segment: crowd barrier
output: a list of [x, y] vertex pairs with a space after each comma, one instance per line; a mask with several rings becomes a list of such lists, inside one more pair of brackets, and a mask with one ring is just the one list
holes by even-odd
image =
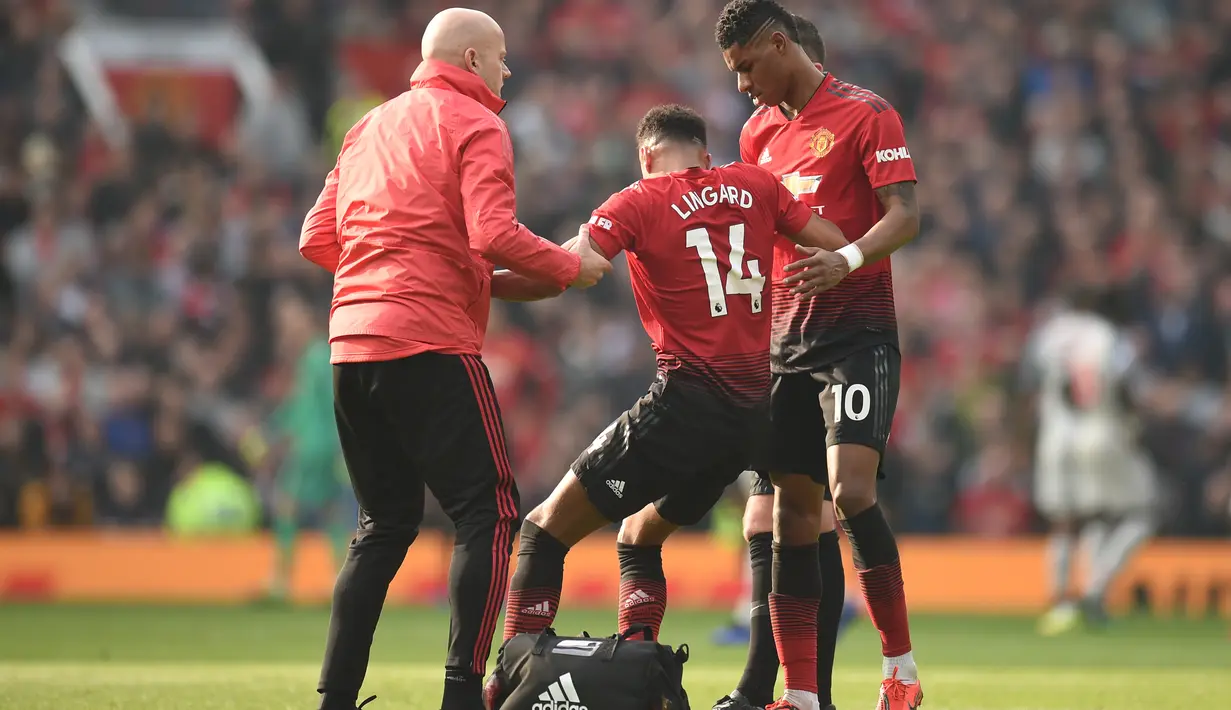
[[[233, 603], [259, 598], [270, 577], [273, 560], [273, 542], [265, 536], [237, 539], [183, 540], [158, 533], [90, 532], [86, 533], [0, 534], [0, 599], [92, 602]], [[934, 612], [1017, 613], [1038, 611], [1048, 603], [1045, 543], [1039, 539], [986, 540], [954, 537], [922, 538], [908, 537], [899, 541], [908, 599], [912, 609]], [[1231, 541], [1152, 541], [1115, 585], [1109, 600], [1116, 609], [1142, 602], [1161, 614], [1231, 614]], [[727, 607], [739, 596], [743, 551], [698, 534], [676, 536], [663, 550], [672, 605], [704, 608]], [[600, 535], [583, 542], [568, 557], [563, 598], [573, 605], [602, 605], [613, 603], [618, 591], [618, 566], [613, 535]], [[390, 599], [407, 603], [430, 603], [442, 599], [452, 542], [443, 534], [425, 531], [412, 548], [391, 589]], [[308, 536], [297, 554], [292, 596], [300, 602], [324, 602], [330, 595], [335, 569], [323, 537]], [[857, 580], [852, 570], [847, 570], [848, 582]]]

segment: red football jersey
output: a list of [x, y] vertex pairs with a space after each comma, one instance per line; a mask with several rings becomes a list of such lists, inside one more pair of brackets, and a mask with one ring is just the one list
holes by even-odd
[[[860, 239], [886, 212], [874, 191], [886, 185], [917, 180], [901, 118], [888, 102], [866, 89], [840, 81], [828, 73], [816, 93], [793, 120], [777, 107], [760, 107], [745, 124], [740, 137], [741, 160], [769, 170], [796, 196], [823, 217], [835, 223], [851, 242]], [[815, 299], [800, 302], [782, 282], [784, 266], [798, 259], [791, 243], [778, 241], [771, 290], [774, 305], [772, 361], [775, 372], [800, 372], [836, 362], [855, 351], [883, 343], [898, 345], [890, 258], [867, 264]]]
[[734, 164], [711, 169], [696, 168], [644, 179], [609, 198], [590, 218], [590, 236], [610, 258], [626, 250], [633, 290], [640, 318], [657, 354], [660, 368], [672, 371], [672, 376], [698, 380], [744, 403], [761, 402], [768, 396], [771, 304], [763, 295], [777, 233], [799, 233], [811, 217], [810, 209], [798, 200], [770, 173], [750, 165]]

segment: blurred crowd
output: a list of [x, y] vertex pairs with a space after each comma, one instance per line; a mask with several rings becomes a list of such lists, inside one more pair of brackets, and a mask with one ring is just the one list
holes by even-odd
[[[1020, 356], [1031, 329], [1071, 284], [1090, 279], [1110, 280], [1127, 295], [1132, 326], [1153, 378], [1145, 431], [1162, 477], [1163, 532], [1190, 536], [1224, 533], [1231, 486], [1231, 40], [1231, 0], [813, 0], [783, 3], [817, 22], [829, 48], [826, 68], [889, 99], [905, 118], [925, 218], [920, 238], [893, 258], [904, 368], [884, 495], [896, 528], [903, 532], [1013, 535], [1037, 528], [1030, 500], [1032, 405], [1020, 388]], [[75, 22], [67, 1], [6, 0], [0, 5], [0, 525], [157, 524], [173, 484], [201, 461], [223, 461], [267, 489], [272, 468], [243, 445], [285, 396], [303, 338], [291, 337], [281, 310], [303, 293], [325, 319], [330, 279], [296, 254], [298, 229], [346, 128], [381, 96], [381, 87], [340, 60], [351, 47], [400, 46], [412, 51], [438, 0], [248, 0], [184, 3], [106, 2], [107, 10], [137, 15], [178, 12], [225, 16], [250, 32], [274, 70], [275, 89], [266, 105], [245, 107], [219, 141], [210, 141], [154, 103], [132, 120], [131, 140], [123, 148], [105, 144], [57, 56], [57, 40]], [[719, 0], [471, 0], [505, 26], [511, 71], [503, 115], [515, 140], [520, 218], [536, 232], [563, 242], [606, 196], [638, 178], [632, 131], [644, 108], [669, 99], [694, 105], [709, 118], [715, 162], [733, 161], [750, 102], [737, 93], [712, 38]], [[523, 501], [541, 500], [588, 441], [648, 386], [654, 360], [635, 314], [622, 262], [597, 289], [536, 304], [495, 306], [485, 356], [498, 388]]]

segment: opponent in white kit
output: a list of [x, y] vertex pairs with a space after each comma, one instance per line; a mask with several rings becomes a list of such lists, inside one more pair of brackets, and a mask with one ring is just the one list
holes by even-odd
[[[1051, 525], [1050, 556], [1053, 606], [1041, 621], [1040, 632], [1050, 635], [1074, 629], [1082, 622], [1099, 623], [1105, 620], [1104, 597], [1108, 586], [1152, 531], [1155, 488], [1153, 465], [1138, 440], [1138, 426], [1132, 403], [1143, 379], [1135, 347], [1111, 316], [1112, 295], [1103, 287], [1088, 287], [1074, 293], [1068, 304], [1036, 329], [1025, 362], [1039, 391], [1035, 491], [1036, 505]], [[1089, 563], [1081, 595], [1069, 594], [1071, 561], [1079, 534]]]

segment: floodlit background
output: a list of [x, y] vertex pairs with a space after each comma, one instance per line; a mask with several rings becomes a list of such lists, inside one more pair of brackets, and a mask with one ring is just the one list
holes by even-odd
[[[285, 459], [277, 412], [290, 393], [297, 360], [328, 313], [329, 277], [297, 255], [297, 232], [346, 131], [364, 111], [406, 87], [426, 20], [447, 4], [427, 0], [0, 0], [0, 600], [231, 602], [260, 597], [274, 572], [268, 528]], [[1067, 285], [1107, 278], [1129, 293], [1135, 333], [1153, 375], [1145, 437], [1159, 469], [1162, 542], [1152, 546], [1113, 592], [1114, 606], [1201, 618], [1231, 609], [1231, 399], [1231, 0], [803, 0], [783, 3], [817, 23], [829, 48], [828, 70], [885, 96], [903, 115], [920, 181], [923, 233], [893, 260], [904, 367], [882, 498], [902, 542], [909, 597], [920, 611], [1033, 613], [1047, 603], [1041, 525], [1030, 501], [1033, 405], [1020, 391], [1020, 356], [1031, 329]], [[713, 42], [717, 0], [492, 0], [470, 3], [502, 22], [509, 47], [506, 119], [515, 141], [520, 219], [538, 233], [563, 242], [607, 195], [638, 178], [631, 131], [646, 107], [665, 101], [687, 102], [707, 116], [715, 162], [736, 160], [738, 130], [751, 111]], [[594, 290], [528, 306], [495, 304], [484, 357], [496, 381], [525, 508], [544, 498], [579, 450], [646, 388], [654, 366], [620, 260], [613, 275]], [[170, 657], [302, 663], [253, 693], [277, 707], [308, 707], [324, 622], [319, 612], [186, 611], [0, 605], [0, 659], [54, 661], [115, 657], [138, 661]], [[1135, 626], [1117, 652], [1098, 638], [1041, 647], [1025, 621], [976, 626], [923, 617], [917, 652], [925, 677], [933, 656], [943, 691], [928, 689], [932, 707], [1092, 707], [1106, 696], [978, 694], [979, 649], [1006, 665], [1230, 666], [1224, 628], [1211, 621]], [[668, 557], [674, 598], [681, 607], [720, 609], [736, 598], [741, 555], [728, 533], [738, 502], [715, 516], [720, 534], [683, 539]], [[423, 607], [393, 614], [383, 659], [421, 665], [375, 675], [425, 707], [434, 701], [443, 614]], [[447, 532], [428, 531], [391, 592], [394, 603], [438, 601], [447, 557]], [[0, 707], [11, 687], [25, 707], [98, 707], [38, 668], [1, 665]], [[571, 557], [568, 596], [601, 607], [614, 599], [614, 557], [602, 539]], [[203, 472], [241, 485], [190, 507], [177, 529], [236, 529], [240, 536], [187, 538], [164, 531], [170, 497], [202, 480]], [[295, 562], [291, 598], [317, 602], [328, 595], [334, 567], [322, 537], [309, 536]], [[1102, 670], [1087, 690], [1120, 682], [1122, 707], [1170, 707], [1133, 683], [1226, 695], [1202, 681]], [[865, 625], [852, 632], [846, 707], [874, 698], [875, 634]], [[700, 665], [699, 708], [734, 684], [740, 653], [716, 651]], [[719, 612], [687, 612], [676, 623], [695, 645], [725, 619]], [[189, 691], [155, 707], [237, 707]], [[1165, 661], [1150, 653], [1160, 640], [1193, 650]], [[117, 681], [93, 666], [79, 675], [81, 688]], [[402, 648], [412, 629], [425, 629], [418, 657]], [[577, 617], [603, 633], [611, 618]], [[122, 630], [154, 629], [141, 643]], [[4, 637], [37, 641], [5, 649]]]

